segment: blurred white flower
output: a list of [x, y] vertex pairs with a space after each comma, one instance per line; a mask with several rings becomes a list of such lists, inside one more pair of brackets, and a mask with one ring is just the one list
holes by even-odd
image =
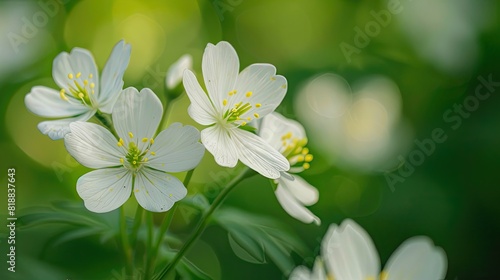
[[[309, 149], [305, 146], [307, 143], [307, 138], [303, 126], [295, 120], [288, 119], [277, 113], [273, 112], [262, 119], [258, 132], [259, 136], [286, 157], [290, 164], [290, 173], [299, 173], [309, 168], [310, 163], [313, 159], [313, 155], [309, 153]], [[320, 219], [304, 206], [310, 206], [318, 202], [319, 194], [316, 188], [311, 185], [298, 175], [292, 175], [282, 171], [282, 176], [274, 180], [277, 185], [275, 192], [277, 199], [287, 213], [293, 217], [305, 223], [315, 222], [318, 226], [320, 223]]]
[[324, 152], [324, 156], [337, 164], [366, 171], [380, 171], [391, 168], [397, 165], [396, 156], [409, 146], [409, 137], [406, 126], [401, 121], [401, 99], [398, 87], [389, 79], [382, 77], [376, 77], [367, 79], [355, 86], [352, 93], [351, 88], [342, 77], [332, 74], [325, 74], [312, 80], [300, 91], [295, 101], [295, 109], [298, 118], [310, 131], [312, 144], [316, 145]]
[[68, 151], [76, 160], [86, 167], [98, 169], [90, 172], [79, 178], [77, 182], [77, 192], [84, 201], [87, 209], [99, 213], [111, 211], [119, 207], [127, 201], [132, 191], [140, 205], [147, 210], [155, 212], [163, 212], [169, 210], [175, 202], [185, 197], [187, 190], [179, 179], [165, 172], [180, 172], [190, 170], [197, 166], [204, 153], [204, 148], [199, 141], [200, 137], [197, 129], [191, 126], [183, 126], [179, 123], [174, 123], [153, 138], [161, 119], [163, 111], [161, 103], [157, 96], [149, 89], [143, 89], [140, 93], [134, 88], [127, 88], [122, 92], [113, 112], [113, 120], [119, 139], [117, 139], [105, 128], [96, 124], [83, 122], [75, 122], [70, 124], [70, 132], [65, 137], [65, 144]]
[[460, 74], [471, 69], [475, 64], [477, 60], [479, 51], [478, 34], [485, 24], [492, 16], [488, 1], [462, 0], [444, 0], [440, 1], [426, 0], [420, 0], [407, 3], [402, 12], [396, 15], [399, 21], [398, 25], [404, 32], [420, 56], [427, 60], [439, 69], [451, 74]]
[[[343, 280], [437, 280], [444, 279], [447, 269], [447, 257], [442, 248], [434, 246], [433, 242], [429, 238], [422, 236], [413, 237], [403, 242], [390, 257], [383, 271], [380, 271], [380, 260], [375, 247], [370, 237], [365, 230], [352, 220], [347, 219], [339, 226], [331, 224], [321, 244], [321, 256], [324, 261], [329, 279]], [[292, 273], [289, 279], [327, 279], [321, 275], [320, 278], [307, 277], [306, 268], [299, 266]], [[318, 265], [316, 260], [314, 271]], [[312, 275], [319, 273], [313, 271]]]
[[239, 73], [239, 59], [233, 47], [228, 42], [220, 42], [216, 45], [208, 44], [203, 55], [202, 67], [203, 75], [208, 94], [204, 92], [192, 71], [188, 70], [184, 72], [183, 83], [191, 103], [188, 109], [189, 115], [199, 124], [207, 126], [201, 133], [201, 139], [208, 151], [214, 155], [214, 159], [219, 165], [227, 167], [234, 167], [239, 160], [244, 164], [266, 177], [273, 179], [279, 178], [282, 171], [287, 171], [290, 167], [287, 159], [258, 136], [248, 131], [256, 128], [249, 126], [250, 121], [261, 118], [274, 111], [281, 102], [286, 94], [287, 82], [284, 77], [276, 74], [276, 68], [270, 64], [252, 64]]
[[293, 270], [289, 277], [290, 280], [328, 280], [324, 266], [323, 259], [322, 261], [321, 257], [317, 257], [314, 264], [312, 271], [310, 271], [307, 267], [303, 266], [299, 266]]
[[39, 130], [54, 140], [60, 139], [70, 131], [69, 124], [76, 121], [87, 121], [97, 112], [111, 113], [114, 105], [123, 87], [123, 76], [129, 62], [131, 47], [122, 40], [114, 48], [104, 68], [100, 80], [97, 67], [92, 54], [87, 50], [74, 47], [70, 54], [63, 52], [54, 59], [53, 66], [53, 79], [60, 88], [59, 91], [43, 86], [35, 86], [25, 98], [25, 104], [30, 111], [42, 117], [55, 118], [63, 118], [57, 120], [45, 121], [38, 124]]
[[183, 74], [186, 69], [192, 70], [192, 56], [188, 54], [184, 54], [186, 55], [181, 56], [178, 60], [171, 65], [168, 70], [166, 76], [166, 83], [167, 89], [171, 90], [175, 88], [178, 84], [182, 82]]

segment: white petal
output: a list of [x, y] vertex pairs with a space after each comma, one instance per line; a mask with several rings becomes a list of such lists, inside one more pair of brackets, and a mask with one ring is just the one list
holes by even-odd
[[370, 277], [377, 279], [380, 269], [380, 260], [374, 245], [371, 239], [364, 229], [350, 219], [346, 219], [338, 228], [334, 223], [330, 226], [322, 242], [321, 254], [324, 259], [329, 272], [333, 275], [335, 280], [364, 280]]
[[199, 142], [200, 138], [200, 132], [195, 128], [191, 126], [183, 126], [179, 123], [173, 123], [166, 129], [161, 132], [155, 139], [154, 144], [150, 147], [150, 151], [155, 153], [155, 156], [151, 155], [147, 164], [149, 167], [168, 172], [180, 172], [190, 170], [196, 167], [201, 160], [204, 154], [204, 146]]
[[285, 148], [282, 143], [282, 136], [291, 132], [292, 138], [304, 139], [306, 136], [305, 131], [302, 125], [298, 122], [294, 120], [285, 118], [279, 113], [274, 112], [264, 117], [260, 125], [258, 132], [259, 136], [262, 138], [274, 148], [282, 153]]
[[187, 94], [191, 102], [191, 103], [188, 109], [188, 112], [192, 119], [200, 124], [205, 125], [210, 125], [217, 121], [215, 117], [216, 113], [215, 109], [212, 104], [207, 95], [203, 90], [197, 80], [193, 72], [186, 70], [183, 77], [183, 83]]
[[86, 121], [92, 117], [95, 113], [95, 110], [93, 110], [73, 118], [69, 118], [57, 120], [46, 121], [42, 122], [37, 125], [38, 129], [44, 134], [49, 136], [53, 140], [58, 140], [64, 138], [65, 135], [71, 131], [69, 125], [74, 122], [79, 121]]
[[105, 213], [116, 209], [125, 203], [131, 194], [132, 186], [132, 177], [130, 172], [124, 168], [109, 168], [92, 171], [80, 177], [77, 182], [77, 191], [80, 197], [84, 200], [85, 206], [88, 210], [98, 213]]
[[319, 197], [319, 193], [317, 189], [302, 178], [297, 175], [290, 175], [294, 178], [289, 179], [283, 176], [278, 179], [279, 184], [286, 188], [288, 192], [304, 205], [309, 206], [313, 205], [318, 201]]
[[34, 86], [30, 93], [26, 95], [25, 100], [26, 107], [35, 114], [45, 117], [69, 117], [79, 115], [90, 110], [89, 108], [78, 101], [74, 102], [71, 102], [61, 99], [59, 91], [43, 86]]
[[285, 180], [279, 178], [280, 182], [275, 192], [277, 198], [279, 202], [285, 211], [291, 216], [300, 221], [304, 223], [308, 223], [315, 222], [315, 224], [320, 225], [320, 219], [316, 216], [308, 209], [304, 205], [294, 193], [290, 192], [286, 185], [288, 183], [293, 183], [293, 181]]
[[117, 140], [108, 130], [101, 126], [94, 123], [76, 122], [69, 125], [72, 132], [65, 136], [65, 146], [68, 151], [78, 162], [87, 167], [92, 168], [99, 168], [116, 166], [120, 166], [120, 158], [126, 153], [117, 146]]
[[178, 60], [171, 65], [168, 70], [166, 76], [166, 84], [167, 88], [171, 90], [175, 88], [182, 80], [183, 78], [183, 74], [186, 69], [192, 69], [192, 56], [188, 54], [184, 54], [186, 55], [181, 56]]
[[139, 93], [134, 87], [130, 87], [124, 90], [123, 90], [113, 110], [112, 118], [117, 133], [125, 142], [125, 147], [128, 147], [130, 142], [135, 142], [140, 151], [145, 150], [145, 148], [149, 143], [147, 140], [146, 142], [140, 141], [144, 138], [152, 138], [156, 132], [162, 116], [163, 110], [160, 100], [150, 89], [146, 88], [142, 89]]
[[229, 135], [227, 130], [220, 125], [216, 124], [201, 131], [201, 139], [203, 144], [209, 152], [213, 155], [216, 162], [220, 165], [226, 167], [232, 167], [236, 166], [238, 159], [235, 143], [231, 139]]
[[324, 264], [321, 258], [319, 257], [317, 257], [315, 261], [312, 273], [312, 279], [325, 280], [327, 279]]
[[312, 278], [310, 270], [307, 267], [303, 266], [299, 266], [295, 268], [294, 268], [290, 275], [288, 279], [291, 280], [314, 280], [316, 279]]
[[280, 177], [280, 172], [289, 170], [290, 166], [288, 160], [280, 153], [268, 144], [262, 139], [256, 135], [238, 128], [230, 130], [232, 140], [233, 140], [236, 146], [239, 160], [249, 167], [267, 178], [276, 179]]
[[131, 48], [130, 44], [125, 44], [124, 40], [121, 40], [115, 45], [107, 62], [102, 72], [101, 89], [98, 93], [98, 101], [100, 106], [100, 110], [106, 113], [111, 113], [114, 105], [120, 94], [124, 83], [123, 80], [124, 73], [129, 63], [131, 52]]
[[187, 190], [179, 179], [165, 172], [150, 169], [146, 167], [142, 169], [136, 176], [134, 187], [135, 196], [140, 205], [146, 210], [154, 212], [163, 212], [167, 211], [172, 207], [174, 203], [180, 200], [186, 196]]
[[434, 246], [433, 242], [429, 238], [421, 236], [408, 239], [404, 242], [399, 247], [390, 257], [386, 265], [385, 271], [387, 274], [387, 280], [396, 280], [400, 279], [415, 280], [440, 280], [445, 278], [447, 269], [447, 258], [445, 252], [439, 247]]
[[[94, 83], [97, 90], [99, 87], [99, 77], [96, 64], [92, 55], [88, 50], [80, 48], [73, 48], [70, 54], [66, 52], [61, 53], [54, 59], [53, 66], [53, 77], [57, 85], [68, 93], [70, 92], [69, 87], [75, 87], [74, 81], [77, 81], [80, 85], [84, 84], [83, 80], [87, 80], [89, 83]], [[77, 78], [77, 73], [81, 73], [81, 76]], [[68, 76], [70, 73], [73, 77], [73, 80]], [[91, 99], [95, 95], [89, 95]], [[88, 77], [92, 74], [92, 78]]]
[[[270, 64], [252, 64], [246, 68], [239, 74], [236, 85], [237, 94], [240, 99], [238, 102], [242, 101], [244, 103], [248, 102], [253, 106], [258, 103], [262, 106], [259, 108], [254, 107], [244, 115], [242, 115], [242, 118], [253, 117], [254, 113], [258, 113], [262, 117], [274, 111], [284, 98], [287, 90], [287, 81], [282, 75], [276, 75], [276, 68]], [[246, 97], [247, 92], [252, 92], [251, 97]]]
[[202, 70], [206, 88], [211, 99], [218, 112], [222, 112], [222, 101], [227, 98], [230, 91], [234, 90], [239, 71], [239, 60], [236, 51], [228, 42], [222, 41], [216, 45], [208, 44], [204, 52], [202, 63]]

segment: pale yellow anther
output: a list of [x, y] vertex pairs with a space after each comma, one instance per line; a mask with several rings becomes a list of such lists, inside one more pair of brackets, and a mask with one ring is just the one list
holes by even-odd
[[254, 113], [254, 117], [257, 118], [259, 118], [259, 114], [258, 113]]
[[260, 108], [262, 105], [260, 103], [256, 103], [255, 106], [256, 108]]
[[313, 159], [313, 155], [311, 154], [307, 154], [305, 157], [305, 161], [307, 162], [311, 162]]
[[134, 160], [132, 163], [135, 165], [138, 163]]
[[306, 170], [310, 168], [310, 164], [308, 163], [304, 163], [302, 167]]
[[153, 157], [154, 155], [155, 157], [156, 153], [152, 151], [150, 152]]
[[93, 78], [93, 74], [89, 74], [88, 78], [91, 79]]
[[94, 94], [95, 94], [95, 90], [92, 90], [91, 93]]
[[147, 138], [142, 138], [142, 140], [141, 141], [145, 143], [146, 141], [147, 143], [149, 139]]
[[150, 138], [150, 143], [151, 145], [154, 144], [154, 139], [152, 138]]
[[251, 117], [249, 117], [245, 118], [249, 121], [251, 121]]
[[73, 74], [69, 73], [71, 74], [68, 74], [68, 78], [71, 79], [73, 79]]
[[233, 90], [229, 92], [229, 96], [235, 95], [237, 92], [236, 90]]
[[275, 81], [277, 79], [273, 76], [271, 76], [270, 79], [271, 81]]
[[135, 194], [136, 193], [140, 191], [139, 189], [134, 189]]
[[88, 85], [88, 80], [85, 80], [83, 81], [84, 85]]
[[300, 155], [298, 156], [297, 157], [297, 161], [299, 162], [303, 162], [304, 160], [304, 156]]
[[302, 154], [305, 155], [309, 153], [309, 149], [305, 147], [304, 149], [303, 147]]
[[245, 126], [247, 123], [246, 122], [242, 122], [241, 125], [241, 126]]
[[226, 106], [228, 102], [227, 99], [224, 99], [222, 103], [223, 103], [223, 106]]
[[120, 163], [123, 164], [124, 164], [124, 159], [122, 158], [120, 158]]
[[76, 74], [76, 78], [80, 78], [81, 74], [81, 72], [79, 72]]
[[144, 162], [147, 162], [148, 160], [148, 158], [146, 156], [144, 159]]
[[286, 89], [287, 85], [285, 84], [284, 83], [281, 87], [281, 88]]
[[91, 83], [90, 86], [90, 88], [95, 88], [95, 83]]
[[84, 94], [80, 92], [79, 94], [78, 92], [78, 96], [81, 100], [82, 99], [84, 98]]
[[290, 139], [292, 137], [292, 133], [291, 132], [287, 132], [289, 133], [284, 134], [281, 139], [284, 140], [286, 139]]
[[128, 136], [131, 138], [135, 137], [134, 136], [132, 132], [128, 132]]
[[172, 197], [173, 195], [174, 194], [169, 194], [169, 197]]
[[248, 98], [252, 96], [253, 92], [250, 91], [246, 93], [245, 96]]
[[234, 107], [231, 111], [234, 113], [238, 112], [237, 111], [236, 107], [235, 109]]
[[60, 92], [60, 98], [63, 100], [67, 101], [69, 100], [65, 95], [65, 89], [61, 89]]
[[285, 140], [284, 142], [283, 140], [282, 145], [286, 147], [287, 146], [287, 142]]
[[242, 102], [237, 103], [235, 104], [235, 108], [237, 108], [241, 106]]
[[117, 146], [122, 147], [124, 143], [123, 139], [121, 137], [117, 143]]

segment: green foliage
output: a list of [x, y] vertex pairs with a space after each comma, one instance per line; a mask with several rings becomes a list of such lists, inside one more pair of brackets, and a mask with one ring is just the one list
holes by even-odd
[[234, 208], [224, 207], [215, 212], [213, 218], [218, 224], [228, 231], [228, 235], [229, 243], [234, 253], [240, 258], [248, 262], [261, 264], [266, 263], [270, 260], [278, 266], [283, 273], [288, 274], [296, 266], [291, 257], [292, 251], [302, 256], [307, 255], [307, 250], [299, 238], [288, 227], [272, 218], [257, 215]]

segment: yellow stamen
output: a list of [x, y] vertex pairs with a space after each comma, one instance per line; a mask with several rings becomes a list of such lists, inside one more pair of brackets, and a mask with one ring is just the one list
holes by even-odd
[[84, 94], [80, 92], [79, 94], [78, 92], [78, 96], [81, 100], [82, 99], [84, 98]]
[[120, 163], [123, 164], [124, 164], [124, 159], [122, 158], [120, 158]]
[[151, 137], [150, 142], [151, 145], [154, 144], [154, 139], [152, 138]]
[[83, 81], [84, 85], [88, 85], [88, 80], [85, 80]]
[[71, 74], [68, 74], [68, 78], [71, 79], [73, 79], [73, 74], [69, 73]]
[[299, 162], [303, 162], [304, 160], [304, 156], [300, 155], [298, 156], [297, 157], [297, 161]]
[[89, 74], [88, 78], [91, 79], [93, 78], [93, 74]]
[[236, 90], [233, 90], [229, 92], [229, 96], [235, 95], [237, 92]]
[[94, 94], [95, 94], [95, 90], [92, 90], [91, 93]]
[[122, 147], [124, 144], [124, 142], [122, 138], [120, 138], [117, 144], [117, 146]]
[[260, 108], [262, 106], [260, 105], [262, 104], [259, 103], [255, 104], [256, 109], [257, 108]]
[[223, 102], [223, 106], [226, 106], [228, 102], [227, 99], [224, 99]]
[[148, 138], [142, 138], [142, 140], [141, 141], [145, 143], [146, 142], [148, 141]]
[[284, 89], [286, 89], [287, 85], [285, 84], [284, 83], [281, 87]]
[[307, 162], [311, 162], [313, 159], [313, 155], [311, 154], [307, 154], [305, 157], [305, 161]]
[[95, 83], [91, 83], [90, 86], [90, 88], [94, 88], [95, 87]]
[[153, 157], [154, 155], [155, 157], [156, 153], [152, 151], [150, 152]]
[[259, 118], [259, 114], [258, 113], [254, 113], [254, 117], [257, 118]]
[[246, 93], [246, 97], [248, 98], [252, 96], [253, 93], [250, 91]]
[[69, 100], [65, 95], [65, 89], [61, 89], [60, 92], [60, 98], [63, 100], [67, 101]]
[[242, 122], [241, 125], [241, 126], [245, 126], [247, 123], [246, 122]]
[[305, 155], [309, 153], [309, 149], [307, 148], [303, 148], [302, 153], [303, 154]]
[[144, 162], [147, 162], [148, 160], [148, 158], [146, 156], [144, 159]]
[[81, 74], [81, 72], [79, 72], [76, 74], [76, 78], [80, 78]]
[[132, 132], [128, 132], [129, 137], [131, 138], [135, 137], [134, 136]]
[[271, 76], [270, 79], [271, 81], [275, 81], [277, 79], [275, 77]]
[[138, 163], [135, 161], [132, 162], [134, 166], [135, 165]]
[[306, 170], [310, 168], [310, 164], [308, 163], [304, 163], [303, 166], [304, 169]]
[[251, 117], [249, 117], [245, 118], [249, 121], [251, 121]]

